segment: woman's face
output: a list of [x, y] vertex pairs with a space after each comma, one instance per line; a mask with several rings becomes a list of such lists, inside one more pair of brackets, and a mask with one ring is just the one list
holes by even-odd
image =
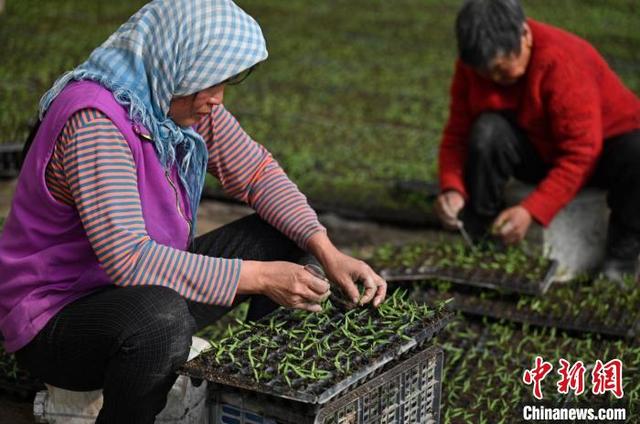
[[187, 127], [195, 125], [204, 116], [209, 114], [213, 107], [223, 103], [224, 90], [225, 84], [219, 84], [187, 96], [179, 97], [175, 97], [170, 101], [169, 117], [177, 124], [182, 127]]
[[506, 86], [516, 83], [526, 72], [530, 59], [533, 40], [531, 31], [529, 26], [525, 22], [524, 31], [521, 40], [521, 46], [519, 54], [500, 55], [490, 62], [487, 70], [477, 70], [478, 73], [485, 78], [489, 79], [498, 84]]

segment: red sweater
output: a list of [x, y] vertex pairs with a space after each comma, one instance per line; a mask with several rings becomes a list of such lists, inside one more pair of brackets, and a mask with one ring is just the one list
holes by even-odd
[[466, 142], [470, 127], [479, 114], [486, 111], [508, 110], [514, 112], [519, 126], [526, 131], [530, 141], [543, 160], [551, 166], [550, 172], [531, 194], [521, 203], [537, 221], [546, 226], [560, 209], [570, 202], [592, 173], [602, 149], [604, 139], [640, 128], [640, 101], [620, 80], [594, 48], [583, 39], [557, 28], [528, 19], [533, 35], [532, 55], [526, 73], [514, 86], [501, 86], [481, 77], [465, 64], [457, 61], [451, 89], [450, 113], [441, 144], [439, 156], [439, 177], [442, 190], [457, 190], [466, 196], [463, 175], [466, 156]]

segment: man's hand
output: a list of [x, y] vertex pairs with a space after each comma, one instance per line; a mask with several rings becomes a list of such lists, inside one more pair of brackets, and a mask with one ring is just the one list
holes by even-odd
[[459, 228], [460, 222], [458, 216], [465, 204], [464, 197], [458, 192], [454, 190], [450, 190], [442, 193], [437, 197], [435, 208], [439, 218], [445, 228], [452, 230]]
[[[385, 280], [377, 274], [364, 262], [349, 256], [341, 252], [333, 245], [324, 232], [315, 233], [309, 240], [308, 245], [310, 251], [320, 262], [329, 280], [338, 284], [344, 292], [353, 303], [362, 305], [371, 302], [377, 308], [384, 300], [386, 296], [387, 284]], [[361, 298], [356, 283], [363, 283], [364, 291]]]
[[252, 294], [257, 293], [265, 295], [275, 302], [284, 307], [301, 309], [313, 312], [320, 312], [322, 308], [320, 303], [328, 298], [330, 294], [330, 287], [328, 283], [305, 270], [303, 266], [289, 262], [279, 261], [266, 262], [254, 261], [243, 261], [243, 266], [238, 287], [238, 294]]
[[492, 233], [498, 236], [500, 236], [505, 244], [517, 244], [523, 240], [532, 222], [532, 218], [529, 212], [522, 206], [515, 206], [505, 210], [497, 217], [492, 226]]

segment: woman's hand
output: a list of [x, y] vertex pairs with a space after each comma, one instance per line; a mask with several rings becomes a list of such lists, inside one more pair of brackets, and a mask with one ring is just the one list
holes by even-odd
[[275, 302], [284, 307], [301, 309], [313, 312], [320, 312], [322, 308], [320, 303], [328, 298], [330, 294], [330, 287], [328, 283], [308, 272], [303, 266], [288, 262], [280, 261], [265, 262], [257, 261], [244, 261], [238, 285], [238, 294], [262, 294], [267, 296]]
[[[364, 262], [349, 256], [341, 252], [333, 245], [324, 232], [318, 232], [311, 237], [308, 242], [309, 251], [320, 261], [329, 280], [339, 284], [344, 292], [354, 304], [365, 304], [372, 301], [374, 307], [379, 306], [384, 300], [386, 296], [387, 285], [386, 281], [377, 274]], [[356, 285], [358, 282], [363, 284], [364, 288], [364, 292], [361, 297], [358, 289]]]
[[529, 212], [522, 206], [514, 206], [503, 211], [496, 219], [492, 227], [492, 232], [497, 235], [500, 236], [505, 244], [517, 244], [523, 240], [532, 222], [532, 218]]
[[458, 216], [465, 204], [464, 196], [455, 190], [449, 190], [442, 193], [437, 197], [435, 205], [436, 213], [444, 227], [447, 229], [454, 230], [460, 228], [460, 221]]

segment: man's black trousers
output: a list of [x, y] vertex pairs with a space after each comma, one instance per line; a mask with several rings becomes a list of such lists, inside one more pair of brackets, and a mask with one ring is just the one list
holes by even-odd
[[[465, 184], [469, 198], [462, 217], [466, 225], [476, 234], [482, 233], [492, 221], [504, 208], [504, 191], [507, 181], [512, 177], [527, 183], [536, 184], [544, 178], [550, 169], [550, 165], [543, 162], [523, 131], [516, 127], [513, 122], [501, 113], [482, 113], [472, 125], [468, 140], [468, 152], [465, 170]], [[640, 251], [640, 129], [605, 140], [595, 171], [587, 185], [604, 189], [608, 192], [607, 201], [611, 211], [607, 245], [607, 256], [620, 259], [635, 259]]]

